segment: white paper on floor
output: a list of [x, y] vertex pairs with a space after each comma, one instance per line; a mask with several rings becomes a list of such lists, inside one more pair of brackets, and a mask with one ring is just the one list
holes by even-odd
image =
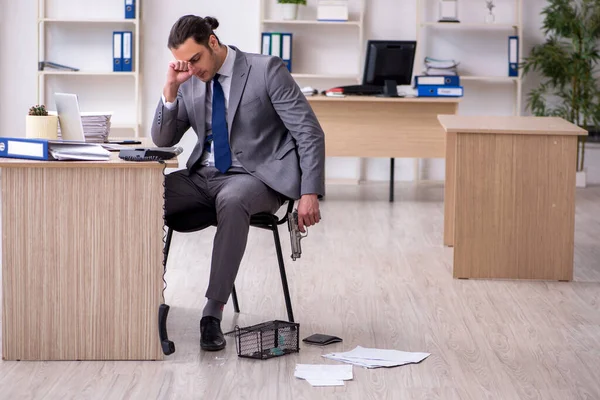
[[302, 364], [297, 364], [294, 376], [301, 379], [304, 379], [313, 386], [344, 386], [344, 380], [352, 380], [353, 376], [352, 365], [324, 365]]
[[430, 353], [408, 352], [393, 350], [369, 348], [365, 348], [358, 346], [349, 352], [339, 353], [332, 353], [323, 355], [323, 357], [333, 360], [344, 362], [368, 368], [389, 367], [393, 367], [413, 363], [419, 363], [430, 355]]

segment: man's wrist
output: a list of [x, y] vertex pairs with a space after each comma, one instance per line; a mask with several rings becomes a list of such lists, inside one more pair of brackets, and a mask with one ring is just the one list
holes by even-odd
[[164, 86], [163, 90], [163, 94], [167, 102], [172, 103], [177, 99], [177, 95], [179, 87], [179, 85], [175, 83], [168, 83]]

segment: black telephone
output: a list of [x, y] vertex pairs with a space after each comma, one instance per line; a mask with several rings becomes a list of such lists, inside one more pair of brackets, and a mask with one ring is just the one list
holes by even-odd
[[144, 148], [121, 149], [119, 153], [119, 158], [128, 161], [156, 161], [167, 160], [177, 156], [183, 152], [183, 148], [176, 146], [178, 147], [166, 147]]

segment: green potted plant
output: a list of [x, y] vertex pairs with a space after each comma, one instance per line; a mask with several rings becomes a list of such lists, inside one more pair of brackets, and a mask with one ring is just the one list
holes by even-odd
[[27, 116], [26, 117], [26, 138], [33, 138], [57, 139], [58, 135], [58, 115], [50, 115], [46, 109], [45, 105], [35, 105], [30, 108]]
[[[523, 76], [533, 71], [540, 72], [542, 79], [540, 85], [529, 92], [526, 106], [536, 116], [559, 116], [587, 130], [594, 126], [600, 126], [600, 81], [598, 73], [600, 69], [600, 54], [598, 48], [598, 42], [600, 38], [600, 2], [596, 0], [550, 0], [542, 12], [544, 16], [543, 29], [546, 36], [546, 42], [533, 47], [529, 55], [521, 64]], [[586, 136], [578, 138], [577, 163], [577, 186], [585, 186], [585, 174], [584, 161]]]
[[306, 0], [276, 0], [280, 6], [283, 20], [293, 20], [297, 19], [298, 9], [298, 5], [307, 5]]

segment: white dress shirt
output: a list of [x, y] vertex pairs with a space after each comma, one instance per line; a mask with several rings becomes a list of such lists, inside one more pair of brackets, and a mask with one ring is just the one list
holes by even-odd
[[[236, 51], [226, 46], [227, 55], [223, 64], [218, 71], [220, 75], [219, 80], [223, 90], [225, 99], [226, 119], [227, 117], [230, 91], [234, 65], [236, 55]], [[213, 81], [206, 85], [205, 118], [205, 123], [206, 137], [212, 137], [212, 107]], [[200, 161], [201, 164], [207, 166], [214, 166], [214, 144], [212, 140], [210, 142], [210, 151], [204, 151]], [[162, 100], [166, 108], [173, 109], [177, 104], [178, 100], [176, 98], [175, 102], [167, 102], [163, 93]], [[242, 166], [231, 151], [232, 166], [238, 167]], [[231, 134], [228, 126], [228, 134]], [[194, 77], [189, 79], [198, 79]]]

